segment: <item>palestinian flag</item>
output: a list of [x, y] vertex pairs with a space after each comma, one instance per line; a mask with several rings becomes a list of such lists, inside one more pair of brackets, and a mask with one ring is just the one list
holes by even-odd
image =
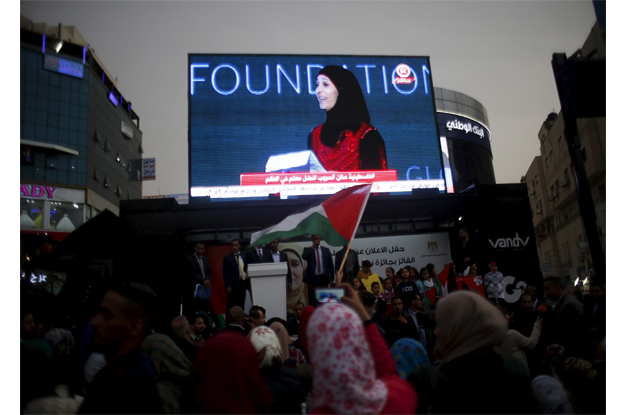
[[319, 235], [329, 246], [342, 246], [348, 244], [354, 237], [369, 197], [372, 184], [354, 186], [340, 191], [322, 203], [308, 208], [304, 211], [290, 215], [278, 224], [252, 234], [250, 247], [268, 244], [276, 238], [289, 238], [310, 234]]
[[443, 269], [437, 277], [437, 279], [441, 282], [443, 289], [443, 296], [447, 296], [448, 294], [448, 278], [451, 267], [453, 261], [452, 261]]

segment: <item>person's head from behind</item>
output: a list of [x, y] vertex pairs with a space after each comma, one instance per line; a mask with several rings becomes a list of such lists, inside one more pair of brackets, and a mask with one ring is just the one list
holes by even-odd
[[443, 363], [481, 350], [492, 351], [492, 347], [502, 342], [506, 336], [507, 324], [501, 312], [496, 309], [494, 305], [480, 295], [466, 291], [457, 291], [437, 302], [436, 317], [437, 325], [434, 332], [438, 339], [439, 350], [444, 357]]
[[373, 294], [367, 291], [360, 291], [358, 294], [360, 301], [368, 312], [371, 314], [372, 313], [372, 309], [375, 303], [376, 298]]
[[371, 285], [371, 292], [374, 296], [375, 298], [379, 297], [381, 290], [380, 283], [378, 282], [373, 282]]
[[403, 308], [403, 302], [401, 298], [397, 296], [391, 300], [392, 313], [394, 316], [398, 316], [402, 314]]
[[252, 320], [253, 320], [255, 327], [258, 327], [266, 324], [266, 311], [263, 307], [255, 305], [250, 308], [249, 315]]
[[420, 271], [420, 279], [423, 281], [425, 281], [429, 279], [431, 275], [427, 267], [422, 267]]
[[527, 294], [523, 294], [520, 299], [520, 300], [519, 304], [520, 308], [526, 311], [531, 311], [533, 306], [533, 301], [532, 303], [531, 295]]
[[377, 300], [375, 305], [374, 308], [375, 310], [383, 315], [386, 315], [389, 307], [388, 306], [384, 300], [384, 299], [381, 298]]
[[[388, 391], [386, 386], [377, 379], [374, 358], [368, 345], [362, 321], [355, 311], [341, 303], [326, 303], [316, 309], [311, 317], [307, 330], [308, 346], [313, 374], [313, 385], [315, 404], [320, 407], [327, 406], [335, 413], [378, 413], [384, 405]], [[331, 326], [333, 332], [328, 331]]]
[[556, 277], [550, 277], [545, 280], [543, 284], [546, 296], [551, 300], [556, 301], [560, 299], [565, 292], [565, 287], [560, 280]]
[[183, 315], [179, 315], [172, 320], [171, 325], [171, 329], [175, 336], [181, 338], [189, 338], [191, 331], [190, 325], [187, 318]]
[[369, 260], [363, 260], [362, 263], [362, 269], [367, 273], [371, 272], [371, 268], [372, 264]]
[[193, 413], [235, 414], [268, 413], [272, 397], [266, 386], [258, 367], [258, 361], [256, 352], [253, 346], [245, 336], [239, 333], [228, 331], [218, 333], [199, 350], [196, 359], [192, 365], [190, 379], [195, 388], [192, 392], [197, 407]]
[[125, 352], [139, 348], [143, 339], [151, 327], [155, 319], [157, 307], [157, 297], [153, 290], [146, 285], [141, 283], [132, 282], [119, 285], [107, 291], [100, 305], [99, 312], [91, 319], [90, 323], [94, 329], [94, 348], [102, 353], [109, 359], [121, 352]]
[[283, 361], [283, 353], [280, 341], [275, 332], [271, 328], [264, 326], [254, 328], [248, 335], [248, 338], [254, 347], [257, 355], [258, 365], [259, 369], [267, 368], [269, 367], [276, 368], [281, 366]]
[[419, 394], [420, 406], [429, 393], [431, 388], [428, 375], [430, 370], [430, 362], [427, 351], [422, 344], [415, 340], [410, 338], [401, 338], [394, 343], [390, 349], [392, 355], [399, 375], [403, 379], [409, 382]]
[[232, 306], [228, 311], [228, 320], [229, 324], [235, 324], [233, 325], [243, 326], [243, 325], [245, 321], [245, 314], [243, 309], [239, 306]]
[[393, 267], [387, 267], [385, 271], [386, 278], [394, 278], [395, 274], [395, 271]]

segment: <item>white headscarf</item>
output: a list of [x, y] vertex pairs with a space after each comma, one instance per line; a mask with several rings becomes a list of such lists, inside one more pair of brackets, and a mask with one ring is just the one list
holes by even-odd
[[275, 357], [282, 363], [282, 347], [276, 333], [270, 328], [265, 326], [255, 327], [249, 334], [248, 338], [251, 342], [259, 356], [264, 351], [264, 356], [262, 360], [259, 364], [259, 369], [272, 366]]
[[336, 413], [379, 413], [385, 405], [388, 393], [387, 386], [377, 378], [373, 357], [366, 338], [362, 322], [354, 311], [339, 302], [319, 306], [312, 315], [307, 329], [308, 347], [313, 372], [314, 408], [328, 406]]

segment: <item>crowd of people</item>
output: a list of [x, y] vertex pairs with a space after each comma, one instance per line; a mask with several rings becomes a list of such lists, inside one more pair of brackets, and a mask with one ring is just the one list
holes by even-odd
[[[328, 253], [316, 249], [314, 236], [312, 249], [305, 254], [312, 261], [309, 293], [295, 304], [287, 320], [269, 315], [261, 304], [244, 311], [241, 298], [247, 287], [239, 240], [232, 242], [232, 258], [224, 257], [224, 279], [230, 271], [228, 311], [224, 325], [193, 295], [186, 300], [195, 307], [192, 315], [178, 315], [165, 324], [157, 321], [159, 301], [151, 287], [131, 281], [108, 289], [96, 314], [83, 324], [57, 322], [38, 328], [44, 318], [26, 307], [21, 314], [21, 391], [20, 408], [22, 413], [314, 413], [430, 413], [434, 414], [467, 413], [605, 413], [606, 331], [605, 285], [592, 284], [580, 303], [575, 291], [554, 277], [544, 280], [545, 301], [539, 300], [537, 287], [527, 286], [516, 305], [504, 301], [497, 263], [489, 263], [483, 296], [469, 290], [444, 291], [435, 266], [387, 268], [385, 278], [372, 280], [371, 262], [352, 263], [349, 273], [338, 272], [335, 280], [345, 292], [339, 302], [316, 304], [314, 289], [335, 282], [325, 277], [336, 271], [331, 261], [316, 269]], [[201, 287], [210, 288], [210, 267], [202, 260], [203, 244], [196, 244], [187, 271]], [[266, 252], [255, 251], [259, 259], [281, 261], [276, 244]], [[450, 267], [448, 278], [454, 278], [456, 270]]]

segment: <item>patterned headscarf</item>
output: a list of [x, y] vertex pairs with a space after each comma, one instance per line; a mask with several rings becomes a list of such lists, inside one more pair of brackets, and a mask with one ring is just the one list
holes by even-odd
[[393, 344], [390, 350], [394, 360], [400, 377], [405, 380], [412, 372], [418, 379], [422, 379], [428, 376], [430, 365], [430, 361], [426, 350], [422, 344], [413, 339], [407, 338], [402, 338]]
[[154, 368], [157, 376], [157, 387], [165, 412], [171, 414], [180, 413], [179, 399], [181, 394], [183, 384], [189, 375], [190, 371], [191, 363], [179, 347], [175, 344], [171, 338], [163, 334], [152, 334], [145, 339], [142, 345], [143, 353], [148, 357]]
[[557, 344], [552, 344], [546, 348], [545, 354], [543, 359], [549, 366], [551, 370], [552, 375], [560, 378], [563, 368], [565, 356], [565, 348]]
[[480, 295], [466, 291], [459, 291], [452, 294], [437, 303], [437, 317], [438, 325], [435, 332], [438, 338], [438, 348], [443, 356], [443, 363], [487, 347], [501, 343], [504, 339], [508, 330], [507, 323], [502, 314], [494, 305]]
[[307, 329], [308, 345], [313, 371], [314, 408], [326, 406], [330, 408], [336, 413], [378, 413], [385, 405], [388, 393], [387, 386], [377, 378], [372, 354], [366, 338], [362, 322], [354, 311], [340, 303], [323, 304], [316, 309], [311, 318]]
[[69, 330], [60, 328], [53, 328], [44, 334], [44, 339], [49, 342], [52, 347], [54, 351], [55, 356], [60, 357], [67, 357], [70, 355], [71, 351], [75, 344], [73, 335]]
[[556, 379], [550, 376], [540, 375], [532, 380], [531, 385], [540, 404], [541, 408], [543, 414], [569, 414], [573, 413], [572, 407], [569, 401], [567, 392], [563, 385]]
[[[282, 353], [282, 347], [276, 333], [270, 328], [265, 326], [255, 327], [249, 334], [248, 337], [260, 359], [264, 349], [264, 355], [262, 359], [259, 363], [259, 369], [272, 366], [275, 359], [279, 359], [282, 363], [284, 361]], [[287, 359], [288, 357], [288, 349], [287, 351]]]

